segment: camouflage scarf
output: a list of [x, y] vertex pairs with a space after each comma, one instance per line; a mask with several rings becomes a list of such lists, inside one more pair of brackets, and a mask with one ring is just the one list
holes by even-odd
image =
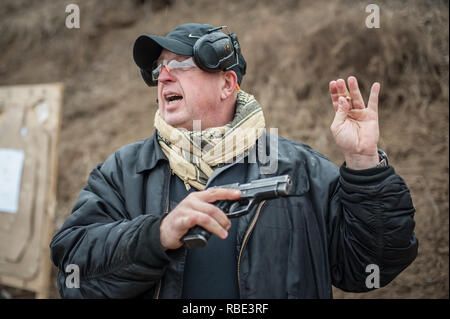
[[154, 124], [157, 131], [158, 141], [164, 153], [169, 160], [171, 171], [183, 180], [187, 190], [192, 186], [199, 190], [203, 190], [214, 169], [235, 160], [254, 144], [261, 135], [265, 126], [265, 121], [262, 109], [254, 97], [240, 89], [237, 94], [236, 109], [234, 119], [229, 123], [220, 127], [211, 128], [201, 131], [189, 131], [185, 129], [173, 127], [165, 122], [160, 115], [159, 110], [156, 112]]

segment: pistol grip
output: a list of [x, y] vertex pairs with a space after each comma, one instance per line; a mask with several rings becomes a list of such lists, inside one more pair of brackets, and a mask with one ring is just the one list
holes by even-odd
[[212, 234], [207, 231], [199, 226], [194, 226], [196, 227], [191, 228], [188, 232], [182, 239], [187, 248], [197, 248], [206, 246], [208, 242], [208, 240], [211, 235]]

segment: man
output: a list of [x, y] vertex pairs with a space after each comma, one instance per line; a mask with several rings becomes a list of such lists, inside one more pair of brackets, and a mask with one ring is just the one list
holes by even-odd
[[[51, 257], [58, 269], [58, 286], [62, 297], [163, 298], [332, 298], [332, 284], [346, 291], [363, 292], [387, 284], [412, 262], [417, 254], [418, 242], [414, 234], [414, 209], [408, 188], [378, 148], [378, 96], [381, 85], [374, 83], [366, 108], [354, 77], [349, 77], [347, 85], [343, 79], [330, 82], [330, 92], [335, 113], [331, 131], [345, 158], [345, 163], [339, 168], [306, 145], [263, 132], [265, 125], [262, 109], [254, 97], [238, 88], [247, 69], [236, 35], [202, 24], [186, 24], [177, 27], [165, 37], [144, 34], [135, 41], [134, 58], [146, 83], [158, 87], [158, 110], [155, 116], [156, 133], [151, 137], [123, 147], [94, 168], [69, 217], [51, 242]], [[240, 196], [239, 191], [210, 187], [261, 179], [285, 174], [291, 177], [294, 185], [290, 196], [263, 201], [244, 216], [230, 220], [214, 203], [221, 200], [237, 200]], [[184, 235], [197, 224], [213, 234], [205, 247], [188, 249], [183, 243]], [[79, 288], [69, 288], [65, 266], [76, 264], [80, 269]], [[270, 158], [276, 157], [276, 166], [269, 169], [260, 158], [274, 139], [278, 148], [270, 150]], [[373, 269], [380, 271], [368, 280]], [[258, 154], [257, 160], [251, 160], [251, 154]]]

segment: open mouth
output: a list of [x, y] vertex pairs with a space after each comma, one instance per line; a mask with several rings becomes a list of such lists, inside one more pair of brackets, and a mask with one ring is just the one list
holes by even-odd
[[169, 104], [175, 103], [183, 99], [183, 96], [176, 94], [166, 94], [168, 95], [164, 95], [165, 101]]

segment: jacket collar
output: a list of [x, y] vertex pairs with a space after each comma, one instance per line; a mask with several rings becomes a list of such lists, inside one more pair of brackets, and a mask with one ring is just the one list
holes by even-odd
[[169, 161], [165, 155], [162, 151], [159, 145], [157, 138], [157, 133], [155, 129], [155, 133], [150, 137], [145, 139], [142, 146], [139, 151], [136, 168], [136, 173], [141, 173], [147, 170], [153, 169], [160, 160], [164, 160]]

